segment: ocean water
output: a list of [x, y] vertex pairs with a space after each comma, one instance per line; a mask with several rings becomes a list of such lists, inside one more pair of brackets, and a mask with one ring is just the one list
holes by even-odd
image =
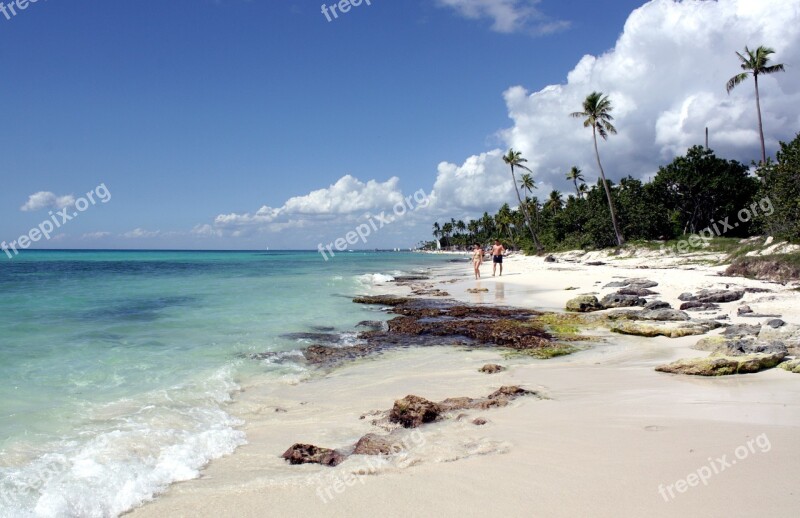
[[225, 409], [242, 385], [253, 376], [272, 376], [278, 382], [302, 378], [308, 374], [301, 362], [249, 359], [251, 353], [278, 352], [277, 358], [292, 358], [305, 341], [283, 335], [333, 329], [346, 341], [353, 338], [357, 322], [382, 318], [375, 308], [353, 305], [349, 299], [401, 274], [442, 268], [448, 258], [426, 254], [362, 252], [340, 254], [326, 263], [316, 252], [142, 252], [120, 251], [29, 251], [12, 260], [0, 260], [0, 517], [113, 517], [152, 498], [174, 482], [194, 478], [211, 459], [230, 454], [247, 440], [238, 423]]

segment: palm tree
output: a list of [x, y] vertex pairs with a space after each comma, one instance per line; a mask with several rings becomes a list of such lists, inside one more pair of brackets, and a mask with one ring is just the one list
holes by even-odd
[[766, 163], [766, 154], [761, 112], [758, 80], [758, 76], [784, 71], [784, 65], [780, 64], [768, 66], [770, 55], [774, 53], [774, 49], [760, 45], [756, 50], [751, 50], [746, 46], [744, 50], [744, 55], [738, 52], [735, 52], [741, 61], [741, 68], [745, 71], [729, 79], [726, 86], [728, 93], [738, 85], [747, 79], [751, 73], [754, 79], [760, 139], [762, 155], [761, 164]]
[[610, 190], [604, 172], [601, 162], [597, 142], [597, 137], [598, 133], [605, 141], [609, 133], [616, 134], [618, 130], [610, 123], [613, 119], [610, 113], [612, 110], [612, 104], [608, 97], [603, 95], [602, 92], [593, 92], [586, 97], [583, 103], [583, 112], [573, 112], [570, 117], [579, 118], [585, 118], [583, 125], [586, 127], [591, 127], [593, 132], [594, 146], [597, 162], [608, 202], [617, 243], [620, 247], [625, 242], [617, 221], [616, 214]]
[[581, 183], [578, 189], [579, 195], [579, 197], [583, 197], [587, 195], [589, 191], [589, 188], [588, 188], [586, 183]]
[[513, 234], [511, 228], [512, 223], [513, 225], [513, 215], [508, 203], [505, 203], [499, 210], [495, 216], [495, 220], [499, 229], [501, 230], [506, 229], [509, 239], [509, 243], [514, 242]]
[[522, 158], [521, 152], [512, 150], [514, 149], [512, 147], [503, 158], [504, 162], [510, 166], [512, 178], [516, 194], [527, 225], [530, 231], [534, 244], [539, 252], [543, 251], [538, 239], [531, 223], [530, 216], [526, 207], [521, 197], [517, 183], [515, 172], [515, 167], [531, 172], [532, 172], [529, 168], [524, 165], [527, 161], [526, 159]]
[[537, 188], [535, 182], [532, 177], [531, 173], [525, 173], [521, 175], [519, 182], [519, 187], [525, 192], [529, 195], [531, 194], [533, 190]]
[[449, 222], [447, 222], [442, 225], [442, 233], [444, 237], [445, 237], [447, 242], [447, 246], [451, 246], [451, 241], [450, 237], [452, 233], [453, 229], [453, 225]]
[[573, 181], [576, 191], [578, 198], [582, 197], [581, 196], [581, 192], [578, 186], [578, 181], [584, 182], [585, 180], [582, 174], [582, 172], [577, 166], [573, 166], [570, 171], [566, 175], [566, 179]]
[[544, 208], [552, 210], [554, 215], [563, 207], [563, 201], [561, 197], [561, 193], [557, 190], [553, 190], [550, 194], [550, 196], [544, 206]]

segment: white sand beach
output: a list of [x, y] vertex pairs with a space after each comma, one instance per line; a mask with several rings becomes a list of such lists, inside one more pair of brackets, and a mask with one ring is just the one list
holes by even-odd
[[[796, 516], [800, 495], [798, 484], [800, 420], [800, 376], [777, 368], [754, 374], [713, 377], [685, 376], [655, 372], [655, 366], [678, 359], [708, 354], [688, 348], [701, 337], [645, 338], [600, 332], [602, 340], [575, 354], [546, 360], [507, 356], [494, 349], [467, 350], [439, 347], [396, 350], [345, 365], [324, 376], [299, 383], [266, 383], [246, 387], [230, 408], [243, 421], [248, 443], [230, 456], [211, 463], [200, 478], [175, 485], [154, 501], [130, 513], [134, 517], [255, 516], [474, 516], [551, 517]], [[653, 255], [629, 259], [561, 254], [555, 264], [536, 257], [508, 257], [503, 277], [491, 277], [491, 264], [484, 264], [482, 281], [472, 281], [467, 260], [438, 272], [442, 288], [462, 301], [562, 311], [567, 300], [577, 294], [613, 292], [601, 287], [617, 278], [643, 277], [658, 282], [659, 299], [676, 305], [680, 293], [707, 288], [734, 286], [768, 289], [770, 293], [746, 293], [744, 300], [756, 313], [779, 314], [788, 324], [800, 324], [800, 294], [790, 286], [718, 275], [725, 268], [700, 264], [679, 266], [678, 261]], [[298, 441], [334, 448], [346, 447], [376, 428], [364, 414], [391, 408], [393, 401], [410, 393], [434, 400], [460, 396], [483, 397], [503, 385], [517, 385], [546, 394], [548, 399], [519, 398], [506, 408], [466, 411], [467, 419], [450, 419], [404, 432], [408, 451], [383, 459], [354, 456], [334, 468], [313, 465], [291, 466], [279, 456]], [[727, 315], [729, 323], [762, 323], [763, 319], [738, 317], [736, 301], [711, 313]], [[500, 363], [509, 370], [490, 376], [477, 371], [485, 363]], [[487, 419], [483, 427], [471, 424], [474, 417]], [[377, 294], [397, 290], [394, 286], [378, 287]], [[478, 287], [489, 291], [475, 295], [466, 290]], [[587, 261], [606, 261], [602, 266], [586, 266]]]

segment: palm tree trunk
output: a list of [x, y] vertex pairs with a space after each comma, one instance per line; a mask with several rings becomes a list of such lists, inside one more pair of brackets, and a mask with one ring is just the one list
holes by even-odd
[[581, 198], [581, 194], [578, 188], [577, 179], [578, 178], [574, 178], [573, 181], [576, 189], [576, 193], [579, 200]]
[[514, 183], [515, 191], [522, 210], [527, 224], [531, 233], [532, 238], [537, 249], [541, 253], [542, 249], [535, 232], [533, 229], [527, 209], [521, 198], [517, 184], [513, 165], [511, 165], [511, 169], [512, 179]]
[[612, 222], [617, 240], [618, 246], [622, 246], [624, 243], [624, 238], [619, 228], [611, 195], [601, 162], [597, 142], [596, 128], [593, 126], [594, 147], [595, 149], [597, 161], [607, 198], [611, 215]]
[[766, 163], [766, 159], [765, 142], [763, 130], [761, 109], [760, 104], [760, 99], [758, 83], [758, 74], [754, 74], [755, 89], [757, 106], [760, 140], [762, 156], [762, 165]]

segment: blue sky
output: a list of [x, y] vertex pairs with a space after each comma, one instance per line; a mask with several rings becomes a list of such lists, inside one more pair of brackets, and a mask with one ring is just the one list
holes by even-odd
[[[407, 195], [422, 188], [430, 193], [442, 172], [442, 161], [460, 168], [470, 158], [515, 143], [508, 130], [522, 126], [512, 113], [514, 97], [564, 83], [585, 54], [599, 56], [613, 49], [631, 12], [643, 2], [487, 0], [373, 0], [328, 23], [317, 0], [172, 0], [168, 2], [38, 1], [8, 20], [0, 14], [0, 65], [3, 81], [0, 151], [0, 239], [11, 241], [48, 217], [47, 209], [20, 211], [30, 195], [42, 191], [78, 197], [103, 182], [113, 195], [110, 203], [94, 206], [62, 228], [58, 238], [37, 244], [43, 248], [315, 248], [316, 241], [334, 239], [364, 216], [364, 207], [378, 212], [380, 202], [295, 218], [282, 227], [249, 223], [234, 229], [217, 224], [219, 214], [255, 214], [260, 207], [281, 208], [288, 200], [337, 183], [344, 176], [381, 183], [398, 176], [397, 186]], [[409, 246], [426, 237], [433, 213], [374, 237], [369, 246]], [[497, 202], [445, 204], [445, 188], [436, 201], [441, 212], [464, 218]], [[566, 181], [542, 172], [542, 186], [568, 189]], [[653, 156], [653, 168], [665, 157]], [[526, 92], [509, 90], [519, 84]], [[725, 68], [735, 73], [735, 61]], [[206, 225], [207, 232], [191, 232]]]

